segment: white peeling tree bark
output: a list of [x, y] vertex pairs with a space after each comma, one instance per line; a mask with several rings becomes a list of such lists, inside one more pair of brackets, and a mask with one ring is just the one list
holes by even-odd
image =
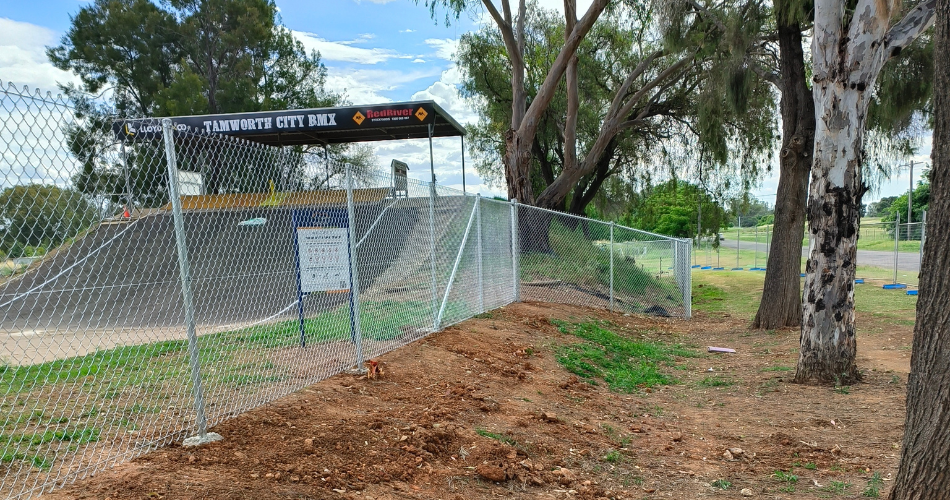
[[884, 63], [895, 56], [933, 23], [936, 0], [923, 1], [892, 27], [888, 25], [901, 3], [894, 0], [860, 0], [853, 12], [846, 15], [844, 0], [817, 0], [815, 4], [815, 19], [813, 45], [813, 94], [816, 112], [815, 150], [807, 211], [809, 227], [809, 255], [804, 289], [800, 355], [795, 382], [849, 384], [862, 379], [855, 362], [856, 354], [853, 284], [855, 276], [856, 242], [860, 203], [864, 188], [861, 177], [863, 142], [868, 105], [875, 82]]

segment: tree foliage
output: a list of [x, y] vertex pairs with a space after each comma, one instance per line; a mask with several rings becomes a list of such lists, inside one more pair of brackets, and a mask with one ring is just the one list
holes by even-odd
[[[161, 152], [148, 143], [128, 146], [128, 173], [118, 154], [104, 155], [103, 151], [116, 148], [109, 130], [114, 117], [153, 117], [325, 107], [344, 103], [342, 96], [325, 89], [327, 72], [316, 51], [308, 52], [280, 22], [273, 0], [172, 0], [158, 4], [147, 0], [98, 0], [79, 9], [59, 46], [49, 48], [47, 54], [55, 66], [79, 74], [82, 86], [64, 88], [74, 104], [78, 120], [66, 130], [71, 150], [83, 167], [72, 179], [81, 192], [109, 196], [118, 203], [130, 186], [137, 204], [152, 207], [167, 201], [165, 172], [160, 161]], [[329, 161], [300, 161], [293, 171], [277, 171], [275, 162], [259, 167], [269, 171], [234, 171], [217, 160], [201, 168], [209, 193], [265, 191], [271, 179], [284, 189], [316, 188], [339, 176], [344, 163], [351, 163], [359, 175], [364, 175], [376, 163], [370, 149], [343, 145], [328, 147]], [[107, 105], [89, 95], [108, 91], [112, 101]], [[322, 148], [305, 158], [323, 157]], [[221, 152], [207, 151], [206, 157], [215, 159]]]
[[[696, 185], [680, 180], [672, 180], [665, 183], [650, 187], [642, 192], [642, 199], [625, 219], [625, 223], [645, 230], [681, 238], [692, 238], [698, 236], [708, 236], [717, 234], [721, 228], [728, 226], [730, 218], [726, 209], [719, 203]], [[700, 220], [699, 209], [701, 209], [701, 228], [696, 227]]]
[[99, 213], [89, 199], [77, 191], [50, 185], [31, 184], [7, 187], [0, 194], [0, 221], [2, 249], [9, 257], [19, 257], [27, 247], [54, 247], [75, 236], [99, 220]]
[[[566, 132], [569, 90], [563, 80], [547, 110], [541, 116], [532, 147], [530, 180], [540, 203], [552, 203], [552, 207], [581, 214], [602, 190], [616, 189], [610, 178], [647, 186], [655, 175], [672, 171], [692, 176], [707, 168], [706, 178], [719, 181], [713, 190], [727, 188], [740, 176], [730, 175], [742, 170], [749, 173], [771, 149], [774, 139], [773, 95], [744, 59], [750, 39], [743, 22], [762, 23], [761, 13], [751, 10], [719, 13], [731, 23], [722, 26], [682, 6], [687, 25], [676, 25], [690, 41], [673, 43], [656, 29], [660, 12], [651, 4], [624, 5], [604, 13], [578, 48], [578, 93], [580, 100], [576, 117], [577, 165], [571, 168]], [[491, 26], [462, 36], [457, 58], [465, 73], [462, 91], [476, 102], [481, 119], [472, 131], [472, 150], [481, 176], [499, 183], [503, 177], [499, 165], [507, 146], [503, 138], [511, 115], [510, 67], [500, 31]], [[533, 5], [527, 10], [525, 52], [526, 88], [530, 101], [564, 38], [564, 24], [558, 15]], [[570, 186], [567, 192], [552, 192], [562, 181]]]

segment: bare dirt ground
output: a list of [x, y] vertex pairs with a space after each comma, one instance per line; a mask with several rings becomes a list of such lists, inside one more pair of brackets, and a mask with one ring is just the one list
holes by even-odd
[[[691, 321], [613, 314], [596, 309], [528, 302], [508, 306], [433, 335], [381, 357], [384, 373], [377, 381], [341, 374], [213, 428], [226, 440], [198, 448], [167, 447], [43, 497], [51, 499], [345, 498], [349, 499], [616, 498], [766, 498], [771, 499], [864, 498], [877, 473], [882, 497], [898, 464], [912, 326], [868, 333], [858, 362], [866, 370], [864, 383], [843, 389], [789, 384], [797, 357], [798, 331], [753, 332], [744, 318], [699, 313]], [[582, 341], [576, 336], [561, 333], [549, 322], [551, 318], [579, 322], [594, 318], [612, 322], [611, 330], [634, 339], [684, 344], [699, 356], [677, 359], [675, 367], [663, 367], [678, 383], [626, 394], [609, 391], [605, 384], [592, 385], [570, 374], [556, 362], [556, 347]], [[733, 347], [737, 354], [706, 354], [706, 346]]]

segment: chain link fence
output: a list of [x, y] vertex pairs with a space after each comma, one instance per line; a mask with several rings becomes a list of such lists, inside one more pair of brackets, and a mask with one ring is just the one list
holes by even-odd
[[[926, 240], [926, 212], [922, 221], [908, 224], [893, 220], [886, 222], [862, 222], [859, 228], [857, 246], [856, 279], [884, 283], [888, 288], [907, 289], [914, 294], [919, 283], [919, 272], [923, 246]], [[736, 270], [765, 271], [772, 243], [772, 225], [723, 229], [719, 236], [718, 246], [713, 238], [704, 238], [694, 244], [692, 268], [702, 270]], [[804, 273], [807, 256], [808, 237], [807, 228], [802, 240], [802, 257], [801, 272]]]
[[0, 216], [2, 272], [0, 279], [0, 339], [2, 343], [0, 439], [0, 494], [13, 498], [30, 497], [175, 441], [211, 439], [213, 425], [473, 316], [521, 299], [560, 302], [667, 316], [690, 317], [690, 243], [611, 224], [477, 196], [410, 179], [397, 191], [390, 176], [354, 175], [344, 166], [330, 165], [325, 156], [297, 148], [278, 148], [176, 127], [170, 120], [141, 122], [160, 134], [158, 139], [117, 140], [110, 121], [77, 111], [66, 99], [0, 85]]

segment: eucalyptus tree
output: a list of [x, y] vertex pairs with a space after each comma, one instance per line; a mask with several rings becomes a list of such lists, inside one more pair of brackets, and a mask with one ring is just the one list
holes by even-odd
[[[548, 107], [565, 72], [578, 47], [611, 0], [593, 0], [583, 17], [571, 26], [554, 60], [550, 62], [544, 77], [529, 105], [525, 84], [525, 56], [527, 5], [525, 0], [518, 0], [514, 12], [511, 0], [501, 0], [501, 11], [493, 0], [482, 0], [481, 4], [489, 14], [502, 38], [510, 72], [511, 98], [510, 126], [504, 133], [505, 149], [504, 157], [505, 175], [509, 197], [534, 205], [535, 196], [530, 180], [530, 171], [533, 141], [542, 115]], [[434, 16], [437, 8], [443, 7], [447, 10], [446, 21], [453, 14], [457, 16], [467, 9], [474, 8], [478, 0], [424, 0]], [[576, 13], [576, 0], [564, 0], [565, 10]]]
[[[781, 95], [782, 145], [779, 151], [779, 180], [777, 188], [774, 230], [761, 301], [752, 326], [756, 328], [769, 329], [800, 325], [802, 317], [802, 294], [798, 277], [800, 272], [801, 239], [804, 229], [809, 176], [813, 160], [815, 127], [815, 107], [808, 75], [811, 62], [803, 48], [803, 37], [811, 32], [811, 18], [814, 14], [814, 0], [776, 0], [773, 4], [773, 21], [761, 35], [762, 55], [753, 62], [757, 71], [775, 85]], [[872, 140], [865, 144], [866, 160], [862, 166], [865, 184], [872, 185], [891, 174], [888, 162], [910, 153], [914, 144], [912, 131], [928, 110], [932, 86], [933, 46], [926, 33], [919, 42], [905, 47], [898, 62], [883, 67], [868, 109], [867, 124]]]
[[[950, 451], [950, 334], [947, 313], [950, 309], [950, 268], [945, 264], [950, 258], [950, 59], [941, 56], [935, 62], [934, 128], [932, 153], [930, 221], [931, 227], [925, 246], [921, 265], [920, 296], [917, 307], [910, 372], [907, 383], [907, 399], [902, 454], [894, 484], [888, 496], [889, 500], [935, 500], [945, 498], [950, 488], [950, 477], [947, 473], [946, 466]], [[940, 0], [936, 6], [936, 54], [947, 54], [950, 49], [950, 1]]]
[[[87, 194], [118, 196], [131, 186], [136, 202], [150, 207], [168, 200], [163, 170], [152, 159], [156, 153], [137, 143], [128, 151], [129, 179], [124, 178], [123, 166], [112, 163], [101, 153], [115, 142], [109, 130], [114, 115], [136, 118], [322, 107], [343, 104], [343, 96], [326, 89], [327, 71], [317, 51], [308, 52], [281, 23], [273, 0], [171, 0], [160, 4], [146, 0], [97, 0], [78, 9], [59, 45], [47, 49], [48, 57], [55, 66], [77, 73], [82, 81], [80, 87], [65, 87], [79, 119], [66, 130], [72, 153], [80, 160], [81, 170], [72, 178], [76, 187]], [[339, 165], [350, 162], [360, 176], [374, 167], [373, 155], [368, 149], [333, 145], [326, 150], [329, 161], [300, 160], [290, 172], [279, 170], [275, 162], [242, 172], [230, 167], [213, 145], [208, 145], [205, 184], [208, 193], [266, 190], [271, 179], [286, 189], [315, 188], [342, 174]], [[112, 101], [106, 105], [89, 95], [111, 90]]]
[[851, 383], [862, 378], [855, 363], [856, 349], [853, 284], [855, 275], [856, 245], [861, 197], [865, 188], [862, 179], [865, 129], [869, 106], [877, 78], [885, 62], [897, 56], [933, 23], [936, 0], [924, 0], [900, 18], [900, 1], [860, 0], [852, 3], [841, 0], [816, 0], [815, 5], [812, 76], [816, 116], [815, 148], [807, 208], [809, 227], [809, 256], [804, 287], [800, 354], [795, 378], [796, 382]]
[[[533, 140], [531, 182], [539, 206], [582, 214], [608, 178], [618, 175], [625, 179], [650, 178], [653, 174], [696, 175], [683, 163], [733, 164], [733, 175], [741, 163], [751, 166], [772, 147], [773, 132], [772, 95], [767, 85], [750, 68], [744, 57], [765, 15], [754, 5], [740, 10], [726, 5], [696, 6], [687, 2], [674, 5], [621, 3], [612, 7], [598, 20], [578, 50], [546, 111], [540, 117], [538, 130]], [[496, 180], [500, 177], [490, 169], [505, 153], [507, 143], [498, 139], [510, 117], [511, 94], [506, 83], [510, 77], [500, 33], [492, 26], [462, 37], [458, 61], [464, 72], [463, 92], [475, 100], [482, 119], [474, 131], [476, 148], [488, 154], [482, 158], [480, 173]], [[569, 8], [562, 24], [554, 13], [535, 8], [528, 10], [525, 60], [527, 96], [533, 97], [572, 20]], [[712, 22], [711, 9], [715, 9], [722, 22]]]

